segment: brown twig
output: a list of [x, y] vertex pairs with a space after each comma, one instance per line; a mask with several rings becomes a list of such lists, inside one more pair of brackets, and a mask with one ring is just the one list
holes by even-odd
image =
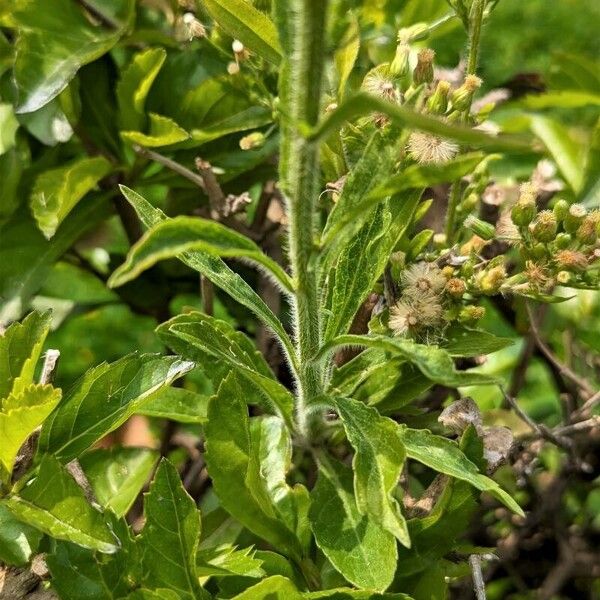
[[481, 563], [481, 557], [476, 554], [469, 555], [469, 562], [471, 569], [474, 588], [477, 600], [486, 600], [486, 596], [485, 585], [482, 572]]

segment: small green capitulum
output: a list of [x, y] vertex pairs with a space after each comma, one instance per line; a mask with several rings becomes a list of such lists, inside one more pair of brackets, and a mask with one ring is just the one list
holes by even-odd
[[549, 210], [545, 210], [540, 212], [530, 226], [533, 237], [538, 241], [547, 243], [553, 241], [556, 236], [558, 228], [558, 224], [555, 216], [553, 212]]
[[512, 208], [511, 213], [511, 217], [514, 224], [520, 227], [525, 227], [529, 225], [535, 217], [536, 213], [536, 205], [534, 196], [528, 194], [521, 196], [516, 204]]
[[560, 199], [556, 201], [553, 207], [553, 211], [558, 221], [562, 222], [568, 213], [570, 205], [565, 199]]
[[583, 205], [579, 204], [574, 204], [570, 206], [568, 211], [564, 218], [563, 222], [563, 226], [565, 230], [569, 233], [575, 233], [582, 223], [587, 214], [587, 210]]

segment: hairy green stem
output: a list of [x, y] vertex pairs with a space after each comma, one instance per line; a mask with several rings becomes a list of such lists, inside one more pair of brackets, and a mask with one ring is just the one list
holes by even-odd
[[320, 345], [320, 326], [318, 282], [318, 256], [314, 248], [316, 202], [318, 197], [320, 182], [318, 142], [307, 140], [303, 133], [303, 127], [316, 125], [320, 114], [325, 53], [325, 40], [327, 0], [284, 0], [278, 7], [284, 58], [280, 81], [280, 95], [282, 103], [282, 135], [280, 165], [281, 186], [288, 204], [289, 234], [289, 260], [296, 289], [293, 311], [296, 349], [299, 366], [297, 389], [296, 424], [299, 434], [306, 437], [309, 429], [306, 407], [308, 402], [320, 393], [321, 367], [312, 361]]
[[483, 18], [486, 0], [474, 0], [469, 15], [469, 51], [467, 67], [467, 74], [475, 74], [477, 69], [480, 43]]
[[454, 237], [456, 226], [456, 216], [457, 208], [461, 198], [461, 185], [458, 180], [451, 185], [448, 201], [448, 205], [446, 215], [445, 232], [447, 245], [451, 246], [454, 242]]

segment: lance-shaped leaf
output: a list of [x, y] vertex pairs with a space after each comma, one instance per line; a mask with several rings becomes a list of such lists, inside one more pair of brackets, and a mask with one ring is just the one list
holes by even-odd
[[348, 398], [337, 398], [335, 404], [350, 443], [355, 451], [353, 462], [354, 486], [357, 507], [362, 514], [366, 514], [376, 523], [391, 533], [405, 546], [410, 547], [410, 540], [405, 518], [402, 514], [399, 504], [394, 495], [405, 460], [405, 451], [398, 433], [398, 425], [390, 419], [382, 416], [373, 408], [367, 406], [361, 402]]
[[126, 141], [146, 147], [158, 147], [172, 145], [189, 139], [190, 135], [187, 131], [180, 127], [176, 122], [169, 118], [155, 113], [149, 113], [149, 131], [146, 133], [138, 131], [122, 131], [121, 135]]
[[196, 393], [183, 388], [168, 387], [162, 389], [150, 396], [136, 412], [139, 414], [152, 417], [167, 419], [182, 423], [204, 423], [207, 419], [207, 413], [209, 396]]
[[399, 435], [405, 447], [407, 456], [418, 461], [439, 472], [469, 483], [477, 489], [489, 493], [515, 513], [523, 516], [523, 511], [513, 498], [499, 486], [496, 482], [479, 472], [477, 466], [467, 458], [455, 442], [444, 437], [435, 435], [427, 430], [421, 430], [411, 429], [404, 426], [399, 426]]
[[111, 171], [111, 165], [104, 157], [95, 157], [93, 158], [82, 158], [69, 165], [45, 172], [38, 176], [34, 185], [30, 200], [31, 209], [38, 226], [46, 238], [50, 239], [56, 232], [58, 227], [81, 199], [96, 186], [99, 181]]
[[278, 65], [281, 59], [281, 51], [275, 26], [271, 20], [263, 13], [244, 0], [203, 0], [202, 2], [213, 19], [231, 36], [239, 40], [251, 51], [274, 64]]
[[151, 87], [157, 76], [166, 58], [166, 51], [162, 48], [152, 48], [136, 54], [127, 68], [124, 70], [116, 89], [117, 97], [119, 103], [121, 128], [127, 130], [141, 130], [145, 125], [146, 120], [145, 113], [145, 102]]
[[196, 556], [200, 532], [200, 514], [193, 499], [186, 493], [177, 471], [171, 463], [164, 458], [160, 464], [149, 490], [144, 499], [145, 524], [140, 539], [145, 583], [151, 587], [166, 587], [177, 591], [181, 598], [195, 600], [211, 597], [200, 586], [196, 572]]
[[413, 364], [427, 377], [437, 383], [451, 387], [492, 384], [498, 383], [496, 379], [486, 374], [466, 371], [457, 371], [451, 356], [447, 351], [439, 347], [420, 344], [408, 339], [394, 338], [378, 335], [354, 335], [350, 334], [340, 336], [325, 344], [319, 354], [322, 356], [337, 346], [362, 346], [370, 348], [378, 348], [402, 357], [407, 361]]
[[151, 228], [143, 236], [132, 248], [125, 263], [114, 272], [109, 281], [110, 287], [116, 287], [130, 281], [159, 261], [175, 257], [187, 251], [200, 251], [214, 256], [242, 258], [252, 261], [267, 271], [288, 293], [293, 290], [290, 278], [282, 267], [267, 255], [249, 238], [217, 222], [206, 219], [181, 216], [163, 222]]
[[293, 398], [290, 392], [276, 380], [262, 355], [257, 351], [252, 342], [242, 333], [236, 331], [230, 324], [199, 312], [194, 312], [180, 315], [160, 325], [157, 329], [160, 339], [181, 356], [202, 364], [206, 356], [212, 356], [228, 364], [238, 373], [253, 384], [261, 393], [257, 398], [268, 411], [277, 413], [290, 425], [292, 421]]
[[499, 337], [483, 330], [472, 329], [458, 326], [455, 326], [445, 331], [442, 346], [450, 355], [457, 357], [470, 357], [490, 354], [514, 344], [514, 339]]
[[92, 488], [95, 498], [104, 508], [112, 510], [119, 518], [125, 516], [138, 495], [149, 479], [159, 457], [158, 452], [147, 448], [112, 447], [114, 448], [100, 448], [89, 451], [79, 458], [79, 462]]
[[206, 442], [206, 459], [213, 486], [224, 508], [241, 523], [251, 531], [271, 544], [285, 554], [297, 560], [301, 554], [300, 543], [279, 517], [273, 505], [260, 472], [257, 449], [253, 446], [246, 402], [256, 393], [242, 380], [231, 372], [220, 386], [218, 392], [209, 402], [208, 421], [204, 427]]
[[310, 512], [311, 526], [318, 546], [336, 569], [350, 582], [360, 588], [384, 591], [392, 582], [396, 566], [397, 554], [397, 544], [393, 535], [379, 526], [366, 515], [361, 514], [357, 506], [353, 491], [353, 482], [352, 470], [340, 463], [321, 456], [317, 483], [311, 494], [312, 502]]
[[38, 530], [16, 519], [10, 511], [0, 501], [0, 562], [7, 564], [19, 566], [23, 565], [31, 560], [33, 554], [37, 549], [42, 537], [42, 533]]
[[37, 475], [20, 490], [18, 495], [13, 495], [5, 500], [5, 505], [16, 518], [40, 530], [54, 538], [69, 541], [84, 547], [106, 553], [112, 553], [118, 550], [119, 542], [107, 524], [103, 515], [89, 504], [83, 491], [68, 472], [54, 457], [45, 456], [40, 463]]
[[93, 25], [79, 5], [68, 0], [33, 0], [20, 3], [12, 15], [19, 28], [19, 34], [16, 44], [14, 75], [17, 90], [18, 102], [17, 111], [23, 113], [36, 111], [58, 95], [75, 75], [80, 67], [95, 60], [113, 47], [120, 37], [133, 13], [133, 1], [124, 1], [121, 17], [123, 22], [115, 23], [116, 29], [108, 29], [102, 25]]
[[[195, 251], [182, 253], [176, 257], [194, 270], [198, 271], [215, 285], [222, 289], [238, 302], [255, 314], [268, 328], [274, 332], [281, 343], [293, 369], [296, 365], [295, 352], [290, 339], [281, 322], [247, 282], [227, 266], [223, 260], [218, 257]], [[140, 195], [125, 186], [120, 186], [121, 191], [136, 211], [138, 216], [146, 228], [150, 228], [167, 219], [166, 215], [152, 205]]]
[[33, 383], [35, 367], [40, 355], [46, 337], [50, 329], [51, 317], [50, 312], [41, 313], [34, 310], [21, 322], [16, 322], [9, 326], [4, 333], [0, 335], [0, 399], [5, 398], [11, 394], [19, 394], [26, 387]]
[[37, 453], [52, 453], [64, 463], [72, 460], [107, 434], [120, 426], [143, 405], [145, 399], [162, 387], [167, 386], [193, 368], [194, 364], [174, 356], [163, 357], [155, 354], [131, 354], [111, 364], [104, 363], [90, 370], [79, 379], [68, 392], [59, 407], [43, 425]]
[[254, 454], [253, 458], [257, 463], [268, 494], [277, 513], [290, 531], [294, 532], [300, 543], [306, 555], [309, 551], [311, 536], [308, 515], [310, 500], [308, 491], [302, 484], [297, 484], [292, 487], [286, 482], [286, 476], [292, 466], [292, 444], [289, 430], [281, 418], [273, 416], [266, 416], [250, 420], [250, 427]]
[[32, 384], [16, 394], [12, 394], [0, 402], [0, 480], [2, 473], [6, 479], [11, 473], [18, 453], [22, 445], [29, 437], [44, 421], [56, 406], [61, 398], [61, 390], [54, 388], [50, 385], [36, 385]]

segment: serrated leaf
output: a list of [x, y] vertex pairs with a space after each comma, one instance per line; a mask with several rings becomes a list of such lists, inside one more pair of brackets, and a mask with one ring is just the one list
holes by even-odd
[[145, 102], [151, 87], [157, 76], [167, 56], [166, 51], [162, 48], [151, 48], [137, 53], [124, 71], [117, 86], [116, 91], [120, 112], [120, 125], [123, 130], [142, 130], [146, 123], [145, 110]]
[[209, 396], [199, 394], [183, 388], [167, 387], [150, 396], [136, 412], [139, 414], [151, 417], [167, 419], [182, 423], [204, 423], [207, 419], [207, 415]]
[[265, 408], [280, 415], [290, 425], [292, 421], [293, 398], [290, 392], [275, 379], [263, 356], [257, 351], [252, 342], [242, 333], [236, 331], [230, 324], [199, 312], [193, 312], [177, 316], [157, 327], [157, 334], [168, 346], [181, 355], [201, 365], [206, 356], [212, 356], [228, 364], [261, 392], [258, 397]]
[[446, 350], [437, 346], [420, 344], [408, 339], [394, 338], [378, 335], [354, 335], [350, 334], [340, 336], [325, 344], [321, 350], [320, 356], [334, 348], [340, 346], [362, 346], [370, 348], [378, 348], [402, 357], [407, 361], [413, 364], [427, 377], [437, 383], [451, 387], [492, 384], [498, 383], [496, 379], [486, 374], [466, 371], [457, 371], [451, 356]]
[[[17, 113], [27, 113], [36, 111], [58, 95], [75, 75], [80, 67], [95, 60], [113, 47], [123, 33], [125, 25], [121, 25], [115, 30], [110, 30], [101, 25], [94, 25], [87, 19], [79, 6], [69, 0], [33, 0], [28, 2], [23, 2], [13, 14], [15, 21], [19, 28], [19, 34], [16, 44], [14, 75], [18, 98]], [[122, 11], [125, 23], [129, 20], [133, 11], [133, 2], [126, 2]]]
[[405, 546], [410, 547], [410, 539], [406, 521], [402, 513], [398, 502], [394, 495], [404, 465], [405, 451], [397, 430], [397, 424], [387, 417], [383, 417], [375, 410], [358, 401], [348, 398], [336, 398], [334, 402], [350, 443], [355, 451], [353, 462], [355, 499], [360, 514], [367, 515], [376, 523], [392, 534]]
[[51, 320], [51, 312], [41, 313], [33, 310], [22, 322], [16, 322], [10, 325], [0, 336], [0, 399], [7, 397], [10, 393], [19, 394], [26, 387], [33, 383], [36, 364], [40, 356], [43, 345], [50, 328]]
[[90, 370], [77, 381], [67, 393], [59, 407], [45, 423], [42, 429], [38, 445], [38, 453], [51, 453], [64, 462], [69, 462], [107, 434], [120, 426], [143, 405], [145, 399], [162, 387], [167, 386], [190, 370], [193, 364], [173, 356], [164, 357], [154, 354], [131, 354], [111, 364], [104, 363]]
[[515, 340], [496, 336], [486, 331], [457, 326], [453, 326], [444, 332], [445, 339], [441, 346], [451, 355], [457, 357], [470, 357], [490, 354], [514, 344]]
[[201, 588], [195, 571], [196, 565], [196, 555], [200, 533], [200, 514], [193, 499], [186, 492], [175, 468], [168, 460], [162, 459], [148, 493], [144, 497], [145, 525], [139, 540], [144, 570], [144, 580], [149, 587], [165, 587], [177, 591], [181, 598], [196, 600], [210, 597], [208, 593]]
[[196, 573], [200, 578], [217, 577], [240, 576], [258, 578], [263, 577], [265, 574], [261, 567], [262, 561], [255, 557], [255, 551], [251, 548], [247, 548], [239, 550], [232, 546], [226, 544], [211, 549], [198, 551], [197, 560]]
[[38, 385], [32, 384], [15, 394], [11, 394], [6, 398], [0, 401], [0, 448], [0, 477], [4, 472], [6, 480], [11, 473], [18, 453], [22, 445], [29, 437], [44, 421], [60, 401], [62, 390], [54, 388], [50, 385]]
[[19, 491], [19, 495], [13, 495], [5, 500], [5, 505], [16, 518], [57, 539], [66, 540], [84, 547], [106, 553], [115, 553], [119, 547], [119, 542], [107, 524], [103, 515], [89, 504], [83, 491], [62, 465], [53, 457], [45, 455], [40, 464], [36, 476]]
[[122, 131], [121, 135], [126, 141], [146, 147], [158, 147], [172, 145], [189, 139], [190, 135], [187, 131], [180, 127], [176, 122], [169, 118], [155, 113], [149, 113], [149, 130], [147, 134], [139, 131]]
[[367, 516], [360, 514], [353, 492], [352, 470], [340, 463], [321, 457], [319, 463], [319, 473], [317, 483], [311, 493], [312, 502], [310, 512], [311, 526], [318, 546], [336, 569], [351, 583], [360, 588], [384, 591], [393, 580], [397, 557], [397, 545], [394, 536], [375, 523]]
[[43, 534], [38, 530], [16, 519], [8, 509], [0, 501], [0, 562], [11, 565], [20, 566], [30, 561], [40, 542]]
[[271, 20], [263, 13], [244, 0], [201, 0], [211, 16], [223, 30], [236, 39], [240, 40], [248, 49], [274, 64], [278, 65], [281, 59], [281, 51], [275, 26]]
[[41, 231], [47, 239], [52, 238], [59, 226], [78, 203], [89, 192], [95, 188], [99, 181], [109, 173], [112, 167], [108, 160], [102, 157], [82, 158], [66, 166], [44, 172], [37, 177], [30, 198], [30, 204], [33, 215]]
[[294, 535], [279, 518], [272, 504], [259, 470], [257, 450], [253, 447], [246, 401], [255, 393], [241, 380], [231, 372], [220, 386], [217, 395], [212, 398], [209, 404], [208, 421], [204, 427], [206, 442], [206, 459], [213, 486], [224, 508], [241, 523], [251, 531], [290, 557], [299, 560], [301, 554], [300, 545]]
[[[197, 252], [186, 252], [177, 257], [187, 265], [209, 279], [213, 284], [222, 289], [238, 302], [255, 314], [267, 327], [273, 331], [281, 342], [293, 367], [295, 363], [295, 353], [290, 339], [279, 320], [253, 289], [236, 273], [231, 270], [220, 258]], [[149, 228], [163, 221], [168, 218], [160, 210], [155, 208], [141, 196], [132, 190], [124, 186], [120, 186], [121, 191], [134, 208], [145, 227]]]
[[279, 575], [275, 575], [264, 580], [250, 587], [240, 594], [236, 595], [232, 600], [301, 600], [303, 596], [289, 579]]
[[265, 254], [252, 240], [222, 224], [208, 219], [179, 216], [160, 223], [149, 229], [131, 249], [125, 263], [114, 272], [109, 280], [109, 287], [117, 287], [135, 278], [161, 260], [170, 259], [189, 251], [197, 251], [224, 258], [231, 257], [248, 259], [265, 269], [275, 278], [281, 287], [289, 292], [294, 291], [290, 278], [281, 266]]
[[159, 452], [146, 448], [114, 447], [94, 449], [82, 455], [79, 459], [80, 464], [92, 488], [95, 497], [103, 508], [109, 509], [119, 517], [125, 517], [138, 495], [149, 479], [159, 457]]
[[513, 498], [508, 494], [494, 481], [479, 472], [476, 465], [467, 458], [455, 442], [441, 436], [436, 435], [427, 430], [421, 430], [411, 429], [404, 426], [399, 426], [400, 437], [406, 449], [407, 456], [418, 461], [439, 472], [469, 483], [478, 490], [488, 492], [508, 508], [517, 514], [523, 516], [523, 511]]

